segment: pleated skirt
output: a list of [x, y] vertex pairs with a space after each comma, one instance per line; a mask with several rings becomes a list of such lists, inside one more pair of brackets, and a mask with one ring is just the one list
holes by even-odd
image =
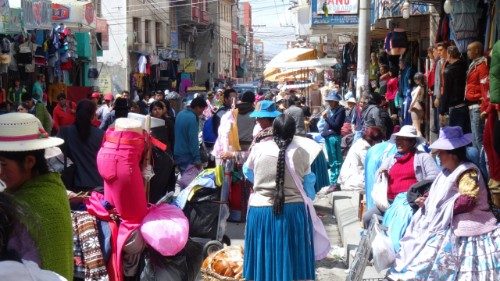
[[500, 227], [488, 233], [476, 236], [468, 237], [455, 237], [451, 228], [430, 238], [411, 265], [399, 272], [390, 268], [388, 277], [394, 280], [467, 280], [479, 281], [500, 280]]
[[244, 265], [243, 276], [245, 280], [268, 281], [315, 280], [315, 265], [313, 239], [313, 231], [311, 218], [306, 210], [304, 203], [285, 203], [282, 215], [274, 215], [272, 207], [250, 207], [248, 213], [245, 235]]
[[325, 155], [323, 151], [321, 151], [315, 159], [311, 165], [311, 171], [316, 175], [316, 179], [315, 188], [316, 192], [320, 191], [323, 187], [331, 185], [330, 184], [328, 174], [328, 164]]

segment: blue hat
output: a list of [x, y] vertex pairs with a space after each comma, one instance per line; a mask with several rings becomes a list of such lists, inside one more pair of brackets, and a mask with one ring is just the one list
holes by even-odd
[[268, 100], [264, 100], [257, 103], [255, 110], [250, 114], [250, 117], [257, 118], [275, 118], [282, 114], [280, 111], [278, 111], [274, 102]]
[[330, 92], [325, 98], [325, 101], [338, 101], [338, 102], [342, 100], [342, 99], [338, 93], [336, 92], [338, 91], [334, 91]]

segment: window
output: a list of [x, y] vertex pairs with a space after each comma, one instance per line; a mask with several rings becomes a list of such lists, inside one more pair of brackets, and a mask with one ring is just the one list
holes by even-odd
[[151, 34], [150, 33], [151, 21], [149, 20], [145, 20], [145, 32], [144, 30], [145, 38], [145, 43], [151, 43], [150, 36]]
[[94, 0], [94, 5], [96, 13], [97, 18], [98, 17], [102, 17], [102, 15], [101, 0]]
[[163, 44], [162, 35], [163, 32], [162, 27], [162, 23], [160, 22], [156, 22], [155, 25], [155, 35], [156, 45], [161, 45]]
[[135, 17], [133, 19], [133, 29], [134, 43], [140, 43], [139, 33], [140, 19]]

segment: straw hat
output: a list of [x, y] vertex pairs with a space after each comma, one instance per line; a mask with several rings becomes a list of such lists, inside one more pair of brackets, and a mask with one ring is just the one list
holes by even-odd
[[44, 129], [40, 121], [34, 115], [27, 113], [9, 113], [7, 114], [0, 115], [0, 151], [6, 151], [10, 152], [39, 150], [48, 148], [58, 146], [65, 142], [61, 138], [50, 137]]

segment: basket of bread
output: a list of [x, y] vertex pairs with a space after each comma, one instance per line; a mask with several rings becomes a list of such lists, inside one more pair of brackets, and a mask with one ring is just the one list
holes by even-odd
[[240, 246], [229, 246], [208, 256], [203, 262], [201, 270], [204, 281], [240, 281], [245, 280], [242, 278], [243, 268], [243, 248]]

